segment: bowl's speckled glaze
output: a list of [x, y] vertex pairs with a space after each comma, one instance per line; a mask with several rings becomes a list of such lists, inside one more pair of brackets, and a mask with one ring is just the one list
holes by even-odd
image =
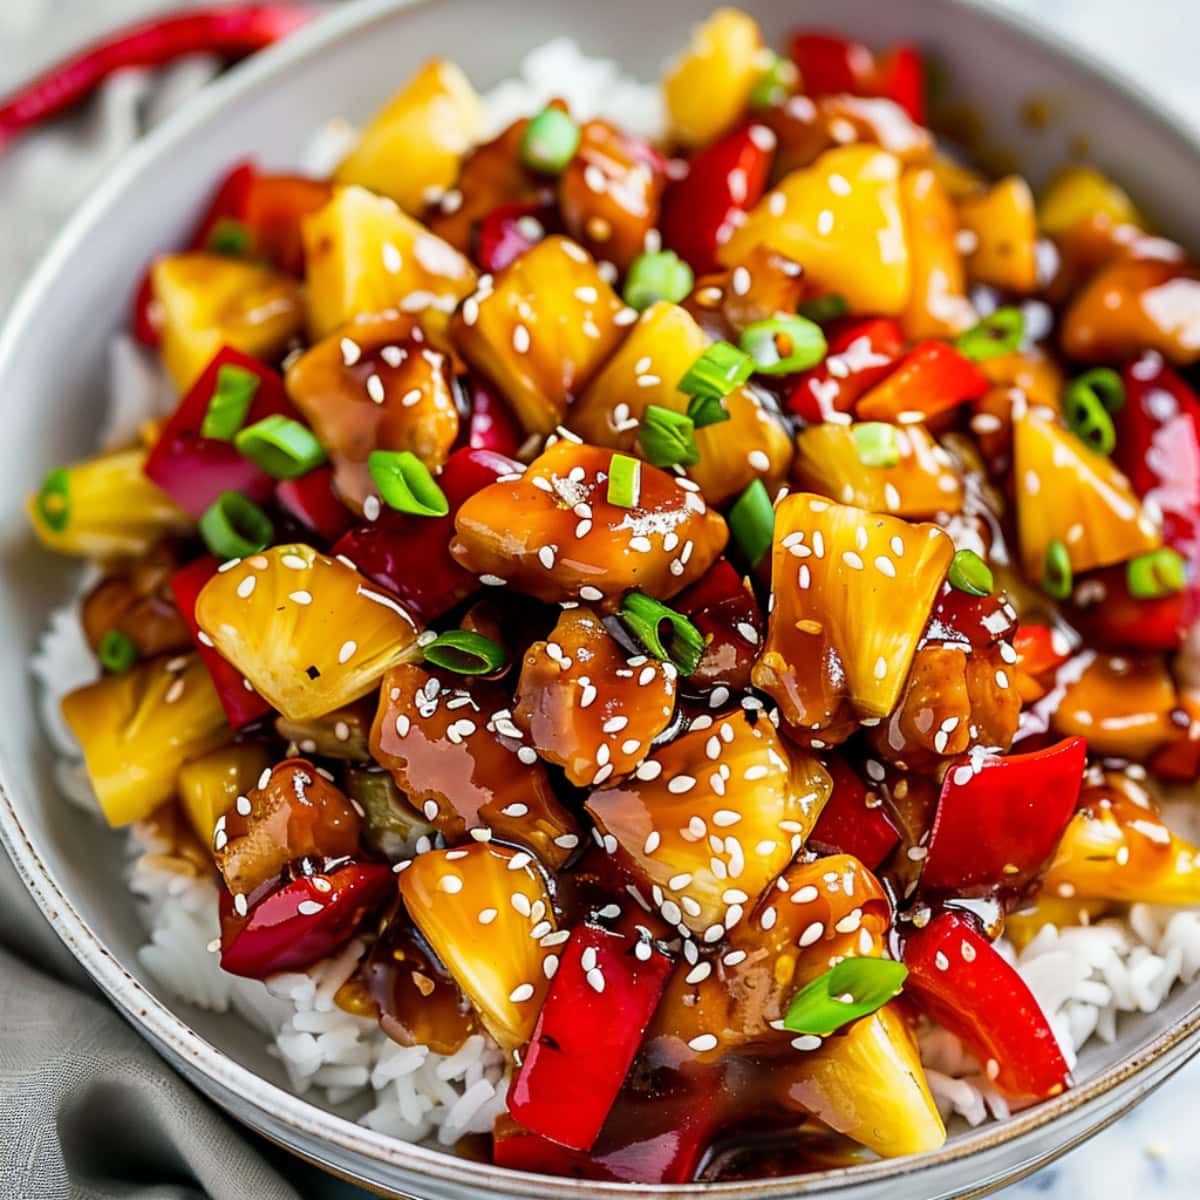
[[[279, 168], [294, 162], [311, 130], [333, 114], [363, 119], [430, 53], [448, 53], [484, 87], [511, 72], [521, 53], [554, 33], [570, 33], [590, 53], [614, 55], [642, 78], [651, 78], [712, 0], [622, 0], [566, 5], [553, 0], [363, 0], [230, 73], [128, 156], [76, 217], [29, 284], [0, 339], [0, 395], [7, 434], [0, 448], [0, 621], [10, 646], [0, 684], [0, 835], [30, 890], [67, 945], [118, 1007], [185, 1075], [235, 1117], [296, 1152], [386, 1194], [457, 1200], [483, 1195], [576, 1198], [687, 1195], [701, 1190], [580, 1183], [511, 1173], [384, 1137], [291, 1095], [255, 1033], [236, 1016], [205, 1014], [171, 999], [141, 971], [135, 955], [143, 934], [121, 878], [121, 836], [103, 833], [55, 794], [49, 748], [39, 731], [25, 662], [52, 605], [67, 592], [69, 568], [34, 547], [20, 505], [50, 465], [88, 452], [102, 404], [106, 345], [125, 319], [126, 301], [148, 256], [171, 246], [192, 219], [198, 200], [227, 164], [247, 154]], [[1035, 181], [1066, 158], [1082, 136], [1099, 162], [1125, 181], [1162, 230], [1200, 247], [1200, 149], [1135, 91], [1040, 34], [988, 11], [951, 0], [743, 0], [772, 37], [801, 22], [845, 29], [872, 42], [915, 39], [944, 64], [952, 92], [984, 120], [988, 142], [1016, 155]], [[1200, 995], [1180, 990], [1157, 1013], [1126, 1022], [1115, 1045], [1089, 1048], [1080, 1065], [1079, 1086], [1050, 1103], [974, 1132], [957, 1135], [936, 1155], [836, 1170], [799, 1179], [723, 1184], [705, 1190], [723, 1197], [837, 1196], [850, 1200], [929, 1200], [982, 1195], [1068, 1150], [1127, 1110], [1200, 1048]], [[1055, 124], [1037, 132], [1021, 123], [1022, 101], [1031, 95], [1054, 98]]]

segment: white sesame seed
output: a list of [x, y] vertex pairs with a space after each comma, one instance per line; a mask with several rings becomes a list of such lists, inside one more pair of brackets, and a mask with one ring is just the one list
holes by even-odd
[[689, 1048], [697, 1052], [706, 1052], [715, 1049], [719, 1043], [717, 1037], [709, 1033], [705, 1033], [692, 1038], [688, 1043]]

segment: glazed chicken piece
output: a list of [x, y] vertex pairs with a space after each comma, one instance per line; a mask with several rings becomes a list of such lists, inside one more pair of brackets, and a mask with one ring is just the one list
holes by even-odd
[[360, 819], [350, 800], [306, 759], [294, 758], [282, 761], [261, 776], [252, 791], [237, 799], [233, 808], [216, 821], [212, 844], [215, 861], [229, 892], [248, 897], [263, 884], [278, 877], [289, 864], [308, 858], [323, 867], [325, 860], [335, 860], [356, 855], [359, 848]]
[[764, 244], [754, 247], [738, 267], [703, 276], [697, 280], [692, 291], [682, 304], [702, 329], [712, 337], [733, 341], [741, 330], [754, 323], [797, 310], [809, 290], [802, 266]]
[[485, 276], [478, 291], [467, 299], [451, 323], [455, 345], [470, 365], [490, 380], [505, 396], [528, 433], [550, 434], [561, 421], [572, 399], [579, 394], [620, 339], [622, 330], [616, 319], [624, 307], [588, 253], [568, 238], [553, 236], [538, 243], [504, 269], [493, 281]]
[[474, 1006], [479, 1019], [504, 1050], [515, 1050], [528, 1041], [558, 963], [557, 948], [568, 939], [568, 931], [557, 931], [551, 898], [539, 866], [527, 852], [497, 845], [476, 844], [461, 848], [420, 854], [399, 876], [400, 894], [408, 913], [428, 943]]
[[785, 497], [776, 510], [772, 589], [775, 600], [763, 653], [753, 672], [754, 684], [773, 696], [793, 731], [816, 745], [842, 741], [854, 728], [856, 716], [876, 720], [890, 714], [900, 697], [915, 651], [955, 551], [952, 541], [938, 528], [928, 524], [913, 525], [892, 516], [870, 514], [805, 492]]
[[470, 834], [480, 834], [527, 846], [552, 867], [561, 866], [579, 844], [579, 826], [555, 796], [543, 766], [530, 746], [522, 744], [521, 731], [512, 723], [507, 690], [479, 679], [463, 687], [461, 677], [430, 673], [412, 664], [391, 669], [383, 678], [379, 707], [371, 732], [371, 754], [388, 770], [404, 795], [452, 843], [459, 843]]
[[736, 927], [776, 875], [792, 860], [815, 823], [831, 789], [830, 776], [813, 754], [790, 751], [765, 716], [754, 722], [740, 712], [712, 723], [696, 722], [690, 731], [651, 755], [627, 783], [591, 793], [586, 806], [604, 837], [605, 846], [632, 873], [669, 924], [684, 927], [705, 942], [712, 944]]
[[299, 357], [286, 374], [288, 395], [310, 424], [332, 461], [338, 495], [359, 514], [368, 496], [379, 494], [368, 470], [368, 457], [373, 450], [410, 451], [435, 473], [442, 466], [459, 433], [459, 418], [451, 388], [451, 368], [444, 354], [432, 348], [409, 319], [395, 317], [356, 322], [323, 340]]
[[633, 508], [610, 503], [607, 497], [611, 451], [561, 438], [534, 461], [520, 479], [492, 484], [465, 500], [456, 517], [451, 556], [486, 584], [503, 585], [549, 602], [576, 601], [614, 605], [626, 591], [636, 588], [657, 599], [667, 600], [701, 576], [724, 549], [729, 534], [723, 518], [706, 504], [695, 484], [643, 463], [640, 468], [640, 492]]
[[576, 786], [597, 786], [612, 778], [627, 776], [650, 753], [654, 740], [668, 728], [674, 713], [677, 672], [673, 664], [641, 655], [628, 658], [592, 609], [582, 607], [563, 611], [548, 640], [534, 643], [524, 655], [512, 718], [541, 757], [564, 768], [567, 779]]

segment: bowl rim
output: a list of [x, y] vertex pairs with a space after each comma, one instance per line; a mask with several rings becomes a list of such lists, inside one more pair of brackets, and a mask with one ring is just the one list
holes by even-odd
[[[348, 1153], [431, 1181], [515, 1196], [665, 1200], [670, 1196], [712, 1194], [726, 1200], [834, 1193], [883, 1180], [912, 1180], [933, 1169], [1003, 1145], [1021, 1146], [1038, 1130], [1103, 1098], [1114, 1088], [1158, 1066], [1165, 1067], [1137, 1097], [1048, 1153], [1030, 1155], [1019, 1177], [1080, 1144], [1133, 1105], [1200, 1048], [1200, 983], [1193, 1003], [1176, 1024], [1095, 1077], [1025, 1111], [965, 1133], [935, 1151], [782, 1178], [677, 1185], [616, 1183], [544, 1176], [460, 1158], [450, 1151], [410, 1142], [366, 1128], [266, 1080], [210, 1044], [130, 974], [89, 925], [41, 857], [11, 800], [7, 766], [0, 756], [0, 839], [24, 884], [61, 940], [121, 1014], [186, 1075], [198, 1074], [210, 1086], [203, 1089], [228, 1113], [222, 1095], [233, 1094], [246, 1102], [250, 1112], [233, 1114], [261, 1135], [279, 1142], [278, 1125]], [[45, 293], [82, 246], [111, 203], [147, 165], [166, 155], [194, 130], [228, 114], [240, 97], [263, 83], [286, 76], [327, 47], [374, 24], [436, 0], [359, 0], [336, 10], [226, 72], [124, 154], [66, 223], [20, 292], [0, 332], [0, 381], [6, 377], [25, 328], [34, 322]], [[1101, 89], [1115, 93], [1144, 120], [1154, 125], [1184, 154], [1200, 161], [1200, 142], [1168, 108], [1120, 70], [1031, 19], [980, 0], [926, 0], [949, 14], [965, 8], [977, 19], [1047, 49]], [[986, 1183], [973, 1196], [992, 1190]]]

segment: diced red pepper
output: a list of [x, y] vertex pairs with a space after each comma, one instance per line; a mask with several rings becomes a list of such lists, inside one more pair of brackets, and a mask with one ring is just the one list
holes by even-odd
[[1169, 652], [1179, 649], [1186, 633], [1185, 609], [1188, 603], [1186, 591], [1153, 598], [1136, 598], [1128, 589], [1125, 565], [1098, 570], [1085, 583], [1095, 585], [1099, 597], [1096, 602], [1072, 609], [1071, 621], [1088, 641], [1116, 651], [1158, 651]]
[[833, 413], [849, 413], [858, 399], [890, 373], [903, 352], [905, 340], [899, 323], [891, 318], [841, 320], [830, 328], [828, 355], [821, 364], [801, 374], [786, 401], [789, 410], [812, 424], [828, 420]]
[[522, 472], [522, 465], [493, 451], [464, 448], [452, 453], [437, 480], [450, 503], [450, 512], [441, 518], [417, 516], [386, 508], [377, 521], [351, 529], [334, 545], [333, 554], [347, 557], [363, 573], [392, 592], [412, 612], [427, 623], [459, 604], [479, 588], [478, 580], [451, 558], [448, 547], [453, 535], [455, 515], [460, 505], [470, 496], [503, 475]]
[[971, 919], [947, 911], [907, 937], [902, 960], [910, 972], [904, 989], [931, 1017], [962, 1039], [1000, 1090], [1016, 1101], [1036, 1101], [1060, 1094], [1070, 1082], [1069, 1067], [1043, 1011], [1017, 970], [979, 933]]
[[819, 96], [843, 93], [866, 97], [884, 97], [898, 103], [916, 123], [925, 124], [925, 94], [923, 65], [919, 50], [908, 44], [900, 44], [878, 57], [863, 43], [836, 35], [815, 31], [802, 31], [791, 37], [790, 54], [801, 74], [801, 87], [806, 95]]
[[566, 947], [509, 1094], [509, 1112], [524, 1128], [569, 1148], [586, 1151], [592, 1148], [620, 1091], [660, 999], [672, 962], [648, 941], [627, 937], [592, 925], [577, 926]]
[[1200, 778], [1200, 692], [1184, 689], [1180, 694], [1180, 706], [1178, 717], [1182, 723], [1178, 737], [1156, 752], [1150, 762], [1150, 769], [1160, 777], [1174, 782], [1191, 783]]
[[833, 780], [833, 789], [809, 838], [809, 844], [823, 852], [849, 854], [860, 860], [870, 870], [876, 870], [899, 843], [900, 835], [876, 794], [874, 806], [868, 805], [868, 789], [856, 771], [843, 759], [835, 758], [825, 763]]
[[539, 204], [518, 202], [499, 205], [483, 217], [476, 230], [476, 259], [483, 270], [492, 273], [498, 272], [539, 242], [551, 231], [549, 225], [554, 212]]
[[978, 399], [989, 389], [990, 383], [978, 366], [945, 341], [927, 340], [913, 347], [890, 374], [859, 399], [856, 408], [857, 419], [864, 421], [898, 421], [902, 414], [920, 414], [920, 418], [927, 418], [953, 408], [963, 402]]
[[978, 597], [954, 588], [948, 582], [943, 584], [922, 638], [922, 645], [932, 643], [967, 644], [974, 649], [984, 649], [1014, 636], [1018, 627], [1015, 611], [1002, 593]]
[[1021, 890], [1034, 880], [1051, 857], [1075, 811], [1086, 764], [1086, 742], [1076, 736], [1034, 753], [986, 757], [977, 765], [966, 760], [950, 767], [944, 778], [920, 882], [925, 890], [963, 895], [991, 894], [997, 890]]
[[276, 481], [236, 450], [233, 443], [201, 436], [202, 426], [222, 365], [234, 366], [258, 376], [259, 384], [245, 422], [246, 426], [275, 413], [297, 419], [278, 371], [230, 347], [220, 349], [172, 415], [145, 463], [145, 475], [170, 495], [180, 507], [198, 519], [223, 491], [241, 492], [261, 505], [271, 498]]
[[468, 423], [467, 443], [470, 448], [491, 451], [515, 458], [526, 436], [508, 404], [486, 383], [474, 377], [471, 382], [471, 411]]
[[231, 726], [237, 729], [263, 717], [273, 710], [267, 701], [251, 688], [244, 676], [209, 643], [201, 638], [201, 632], [195, 616], [196, 600], [202, 588], [217, 571], [219, 564], [215, 557], [204, 556], [177, 570], [171, 577], [171, 587], [179, 614], [188, 627], [200, 655], [208, 671]]
[[1013, 648], [1017, 655], [1015, 666], [1021, 672], [1034, 677], [1055, 670], [1070, 658], [1071, 650], [1065, 636], [1048, 626], [1020, 624], [1013, 636]]
[[333, 543], [354, 524], [354, 516], [338, 497], [333, 488], [333, 469], [327, 464], [316, 468], [298, 479], [278, 481], [275, 487], [275, 498], [280, 507], [326, 543]]
[[252, 252], [267, 259], [279, 269], [295, 276], [302, 276], [304, 272], [304, 252], [301, 227], [304, 218], [323, 207], [331, 199], [332, 187], [328, 182], [295, 175], [256, 175], [247, 189], [238, 219], [250, 230], [253, 239]]
[[669, 186], [663, 198], [660, 225], [665, 246], [677, 253], [689, 263], [697, 275], [710, 273], [719, 269], [716, 257], [717, 248], [731, 236], [738, 217], [756, 204], [765, 190], [772, 158], [772, 141], [764, 136], [761, 129], [751, 126], [737, 130], [696, 154], [690, 161], [687, 175]]
[[269, 884], [261, 898], [249, 898], [249, 910], [244, 917], [237, 914], [233, 896], [222, 890], [220, 901], [222, 970], [241, 976], [260, 980], [280, 971], [303, 969], [335, 952], [353, 936], [366, 916], [383, 905], [395, 890], [394, 875], [387, 865], [354, 862], [327, 873], [299, 877], [279, 887]]
[[673, 607], [691, 620], [704, 638], [705, 648], [700, 664], [689, 680], [691, 686], [706, 690], [718, 685], [734, 688], [748, 687], [750, 672], [758, 653], [763, 636], [762, 616], [754, 593], [726, 558], [717, 561], [700, 580], [673, 601]]
[[920, 53], [913, 45], [900, 44], [877, 58], [876, 86], [880, 95], [893, 101], [902, 107], [913, 121], [920, 125], [927, 125], [924, 64]]

